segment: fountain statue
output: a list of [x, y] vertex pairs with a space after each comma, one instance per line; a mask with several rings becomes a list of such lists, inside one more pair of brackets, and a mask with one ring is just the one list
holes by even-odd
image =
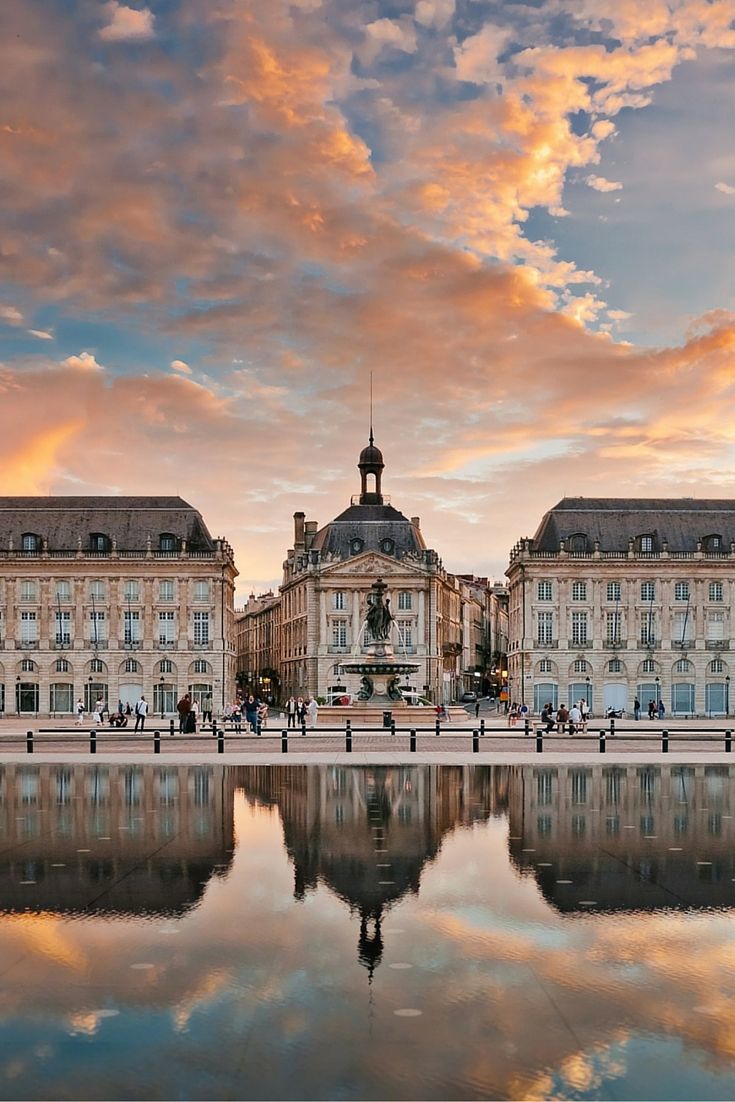
[[400, 677], [414, 672], [419, 668], [417, 664], [396, 659], [390, 638], [394, 618], [390, 609], [390, 599], [384, 596], [388, 587], [379, 576], [372, 585], [368, 595], [365, 622], [370, 638], [367, 648], [368, 656], [363, 659], [340, 663], [346, 675], [354, 674], [360, 676], [360, 688], [356, 694], [356, 706], [394, 706], [404, 704], [399, 685]]

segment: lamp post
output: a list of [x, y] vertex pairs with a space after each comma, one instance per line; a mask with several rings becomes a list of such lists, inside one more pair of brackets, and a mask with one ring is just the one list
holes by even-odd
[[729, 694], [730, 676], [726, 674], [725, 681], [725, 709], [726, 717], [730, 716], [729, 715]]
[[20, 713], [20, 675], [16, 675], [16, 714], [19, 715]]
[[660, 697], [660, 680], [659, 676], [655, 676], [656, 694], [656, 717], [659, 713]]
[[590, 677], [588, 675], [585, 679], [586, 683], [586, 701], [588, 712], [592, 711], [591, 710], [591, 703], [590, 692], [591, 688], [590, 681]]
[[164, 684], [164, 677], [162, 673], [159, 680], [159, 690], [161, 713], [161, 717], [162, 721], [165, 717], [164, 698], [163, 686]]

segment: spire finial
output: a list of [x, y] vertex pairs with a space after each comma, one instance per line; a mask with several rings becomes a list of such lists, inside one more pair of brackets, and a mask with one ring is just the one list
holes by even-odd
[[370, 375], [369, 396], [370, 394], [370, 419], [369, 442], [372, 446], [374, 442], [373, 429], [373, 374], [371, 370]]

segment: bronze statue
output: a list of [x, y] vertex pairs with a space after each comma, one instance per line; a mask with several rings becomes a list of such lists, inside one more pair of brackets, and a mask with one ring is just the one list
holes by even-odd
[[390, 599], [384, 596], [387, 587], [380, 577], [373, 584], [367, 598], [368, 606], [366, 617], [366, 624], [374, 641], [386, 641], [389, 637], [393, 618], [390, 608]]

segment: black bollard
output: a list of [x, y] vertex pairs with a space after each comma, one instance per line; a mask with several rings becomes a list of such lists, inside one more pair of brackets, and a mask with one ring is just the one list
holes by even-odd
[[301, 726], [301, 735], [305, 737], [306, 735], [306, 725], [305, 720], [303, 720]]
[[599, 752], [602, 754], [606, 752], [606, 733], [604, 729], [601, 729], [599, 733]]
[[396, 726], [395, 719], [392, 715], [391, 718], [391, 735], [395, 737], [396, 730]]
[[477, 729], [473, 729], [472, 734], [472, 749], [473, 753], [479, 753], [479, 732]]
[[352, 752], [352, 735], [351, 722], [349, 718], [346, 719], [345, 736], [345, 750], [348, 754]]
[[610, 722], [610, 737], [615, 737], [615, 717], [611, 715]]
[[538, 728], [536, 734], [536, 750], [538, 754], [543, 752], [543, 728]]
[[483, 717], [480, 721], [480, 736], [484, 738], [485, 736], [485, 720]]
[[256, 721], [256, 734], [259, 738], [261, 735], [262, 727], [260, 717], [258, 717]]
[[662, 730], [662, 753], [668, 753], [669, 749], [669, 734], [668, 730]]
[[217, 732], [217, 754], [223, 754], [225, 746], [224, 733], [224, 728], [220, 728]]
[[409, 745], [409, 751], [415, 754], [416, 750], [416, 732], [415, 728], [410, 730]]
[[27, 751], [28, 755], [33, 753], [33, 731], [29, 730], [26, 735]]
[[154, 754], [160, 754], [161, 750], [161, 740], [160, 731], [155, 730], [153, 734], [153, 748]]
[[170, 737], [174, 737], [175, 731], [174, 719], [172, 717], [170, 720], [169, 731], [169, 733]]
[[440, 720], [438, 714], [435, 721], [435, 732], [436, 736], [440, 736]]
[[287, 729], [282, 729], [281, 736], [281, 750], [283, 754], [288, 753], [288, 733]]
[[96, 754], [96, 735], [97, 733], [95, 729], [91, 729], [90, 732], [90, 754]]
[[524, 737], [528, 737], [530, 734], [530, 721], [527, 713], [524, 719]]
[[[212, 736], [216, 737], [218, 733], [218, 732], [216, 720], [213, 716], [212, 723]], [[224, 727], [223, 725], [223, 729], [224, 731]]]
[[725, 731], [725, 753], [732, 753], [732, 731], [729, 729]]

